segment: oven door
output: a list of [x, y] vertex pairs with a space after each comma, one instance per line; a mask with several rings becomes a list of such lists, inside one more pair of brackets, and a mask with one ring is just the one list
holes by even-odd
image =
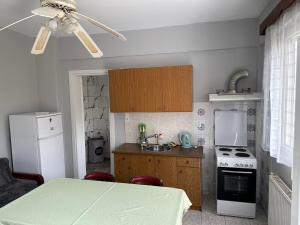
[[217, 184], [217, 200], [234, 201], [241, 202], [256, 203], [256, 170], [250, 169], [228, 168], [218, 167]]

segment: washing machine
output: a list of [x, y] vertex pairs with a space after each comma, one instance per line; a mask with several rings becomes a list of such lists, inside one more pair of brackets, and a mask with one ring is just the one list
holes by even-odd
[[99, 163], [104, 161], [104, 151], [105, 141], [103, 137], [99, 137], [101, 138], [92, 138], [88, 139], [88, 158], [90, 163]]

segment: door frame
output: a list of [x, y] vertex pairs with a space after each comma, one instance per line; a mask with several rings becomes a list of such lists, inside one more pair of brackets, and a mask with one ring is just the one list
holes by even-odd
[[[71, 115], [72, 137], [73, 166], [74, 172], [74, 178], [82, 179], [86, 174], [86, 158], [85, 137], [84, 114], [83, 92], [82, 83], [82, 77], [87, 76], [104, 76], [108, 75], [108, 70], [104, 69], [98, 70], [83, 70], [69, 71], [69, 83], [70, 97]], [[113, 159], [112, 155], [112, 151], [115, 147], [115, 127], [114, 114], [109, 112], [110, 134], [110, 151], [111, 159]], [[113, 171], [113, 165], [111, 162], [111, 171]]]
[[[300, 118], [296, 116], [295, 118], [294, 145], [293, 159], [292, 178], [292, 189], [293, 195], [292, 193], [291, 220], [291, 224], [294, 225], [299, 225], [300, 223], [300, 166], [299, 162], [300, 156]], [[296, 88], [295, 113], [295, 115], [299, 115], [300, 111], [300, 56], [300, 37], [298, 37], [297, 48], [297, 52], [298, 58], [297, 56]]]

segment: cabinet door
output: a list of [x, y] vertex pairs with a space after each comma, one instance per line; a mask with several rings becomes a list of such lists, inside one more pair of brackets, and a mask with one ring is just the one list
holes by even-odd
[[130, 93], [131, 85], [130, 80], [128, 76], [129, 72], [128, 70], [110, 70], [109, 73], [109, 90], [110, 104], [110, 108], [111, 112], [130, 112], [130, 104], [129, 106]]
[[135, 172], [135, 176], [154, 176], [155, 174], [155, 161], [153, 156], [138, 155], [136, 156], [135, 157], [134, 164]]
[[193, 98], [193, 66], [178, 66], [176, 67], [168, 67], [164, 68], [161, 78], [161, 82], [163, 87], [163, 111], [168, 112], [189, 112], [193, 111], [193, 104], [192, 106]]
[[177, 185], [177, 174], [176, 161], [176, 157], [155, 157], [156, 169], [155, 173], [157, 177], [163, 180], [164, 186], [171, 187], [176, 187]]
[[117, 182], [119, 182], [128, 183], [130, 180], [133, 175], [134, 177], [133, 159], [134, 157], [130, 155], [122, 154], [115, 154], [115, 174]]
[[131, 69], [130, 72], [129, 77], [131, 85], [130, 92], [130, 112], [157, 112], [163, 110], [162, 104], [163, 104], [161, 83], [160, 82], [160, 68], [139, 68], [137, 69]]
[[192, 203], [194, 208], [201, 208], [201, 179], [200, 170], [199, 168], [185, 167], [177, 167], [177, 187], [181, 189], [185, 190]]
[[162, 111], [162, 90], [160, 84], [161, 84], [159, 75], [160, 69], [158, 68], [136, 68], [132, 69], [127, 69], [115, 70], [109, 71], [109, 81], [110, 103], [110, 108], [112, 112], [153, 112]]

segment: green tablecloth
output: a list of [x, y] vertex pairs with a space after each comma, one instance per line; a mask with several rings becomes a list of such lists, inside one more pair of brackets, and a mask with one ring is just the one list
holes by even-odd
[[181, 225], [183, 215], [187, 211], [191, 204], [185, 192], [179, 189], [160, 187], [114, 183], [94, 181], [86, 181], [71, 179], [58, 179], [49, 182], [4, 207], [0, 209], [0, 224], [3, 225]]

